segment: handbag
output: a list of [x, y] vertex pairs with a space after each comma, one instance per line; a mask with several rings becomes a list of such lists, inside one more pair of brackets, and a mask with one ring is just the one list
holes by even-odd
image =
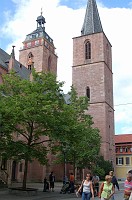
[[83, 186], [82, 184], [81, 190], [79, 192], [80, 196], [82, 196], [83, 190]]
[[82, 181], [81, 188], [79, 192], [79, 195], [82, 196], [83, 190], [83, 185], [84, 181]]

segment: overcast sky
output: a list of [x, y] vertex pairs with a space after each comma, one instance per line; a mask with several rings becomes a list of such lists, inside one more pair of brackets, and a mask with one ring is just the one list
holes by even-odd
[[[80, 36], [86, 9], [87, 0], [5, 0], [0, 2], [0, 25], [1, 29], [0, 40], [0, 47], [9, 53], [11, 53], [12, 45], [15, 45], [16, 58], [18, 59], [19, 51], [20, 47], [22, 47], [22, 43], [25, 39], [26, 35], [35, 30], [37, 26], [36, 19], [40, 14], [42, 6], [43, 9], [43, 15], [46, 19], [45, 30], [54, 41], [54, 43], [58, 57], [58, 80], [65, 81], [64, 92], [69, 92], [72, 81], [71, 79], [72, 75], [72, 68], [71, 70], [72, 62], [72, 38], [75, 37]], [[112, 45], [113, 63], [113, 78], [115, 114], [115, 134], [132, 133], [132, 0], [99, 0], [97, 3], [100, 16], [104, 32]]]

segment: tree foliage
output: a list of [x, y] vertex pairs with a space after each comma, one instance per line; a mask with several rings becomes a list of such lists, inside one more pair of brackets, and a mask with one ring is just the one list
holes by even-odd
[[112, 163], [108, 160], [104, 160], [104, 157], [102, 156], [98, 156], [95, 163], [93, 168], [92, 171], [92, 172], [97, 174], [101, 176], [100, 177], [103, 181], [106, 174], [107, 176], [112, 169], [113, 171], [113, 168]]
[[[63, 162], [62, 156], [63, 155], [67, 156], [66, 157], [67, 162], [70, 162], [74, 167], [74, 172], [76, 167], [83, 168], [90, 168], [91, 163], [95, 162], [95, 161], [100, 150], [101, 138], [99, 134], [99, 130], [97, 128], [93, 128], [93, 124], [92, 117], [86, 113], [88, 109], [89, 104], [88, 103], [88, 98], [86, 97], [78, 97], [76, 92], [74, 88], [72, 86], [70, 94], [69, 92], [70, 98], [70, 104], [65, 106], [67, 106], [67, 110], [70, 110], [69, 117], [72, 123], [70, 127], [70, 134], [67, 134], [67, 132], [64, 132], [65, 137], [66, 136], [65, 140], [62, 141], [61, 152], [62, 150], [61, 158]], [[64, 154], [65, 152], [63, 151], [66, 151], [66, 155]]]
[[[63, 114], [63, 105], [65, 104], [61, 89], [63, 82], [57, 82], [56, 77], [52, 74], [40, 73], [33, 72], [33, 81], [25, 80], [20, 78], [16, 73], [12, 71], [11, 73], [4, 76], [3, 78], [4, 82], [0, 86], [0, 105], [1, 127], [1, 132], [0, 151], [3, 157], [11, 158], [15, 160], [19, 160], [24, 159], [28, 166], [28, 161], [32, 161], [33, 159], [37, 159], [40, 163], [45, 164], [47, 163], [47, 153], [50, 149], [48, 144], [58, 136], [62, 134], [63, 127], [58, 128], [60, 124], [60, 120]], [[24, 181], [23, 187], [26, 187], [26, 173]]]
[[90, 163], [96, 159], [100, 149], [100, 138], [98, 129], [94, 128], [91, 116], [86, 113], [88, 106], [88, 99], [85, 97], [78, 97], [76, 91], [72, 87], [70, 94], [70, 104], [66, 104], [62, 90], [63, 82], [58, 82], [53, 74], [47, 73], [37, 73], [33, 71], [33, 81], [21, 79], [13, 70], [11, 73], [4, 76], [3, 79], [4, 83], [0, 85], [0, 125], [1, 129], [0, 152], [4, 158], [18, 160], [25, 159], [25, 165], [23, 183], [23, 187], [26, 188], [26, 180], [27, 176], [28, 162], [37, 159], [41, 164], [45, 164], [48, 162], [47, 157], [47, 153], [52, 150], [53, 154], [60, 150], [63, 154], [65, 148], [67, 152], [67, 161], [73, 164], [75, 170], [75, 166], [80, 168], [89, 167]]

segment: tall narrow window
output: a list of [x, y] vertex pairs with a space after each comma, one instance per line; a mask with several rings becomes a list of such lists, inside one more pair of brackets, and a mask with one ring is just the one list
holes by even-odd
[[51, 65], [51, 57], [49, 55], [48, 62], [48, 71], [50, 71]]
[[91, 59], [91, 44], [89, 40], [85, 45], [85, 59]]
[[110, 57], [109, 51], [109, 47], [107, 43], [106, 49], [107, 61], [106, 60], [108, 67], [109, 65], [109, 55]]
[[20, 163], [19, 168], [19, 172], [22, 172], [23, 167], [23, 163]]
[[126, 157], [126, 165], [129, 165], [130, 163], [130, 157]]
[[90, 88], [88, 87], [86, 87], [86, 95], [90, 101]]
[[27, 65], [29, 70], [31, 70], [34, 66], [33, 57], [34, 57], [31, 51], [28, 55], [27, 60]]

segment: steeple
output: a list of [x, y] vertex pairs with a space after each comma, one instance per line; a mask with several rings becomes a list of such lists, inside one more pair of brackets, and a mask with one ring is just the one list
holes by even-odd
[[12, 49], [12, 53], [11, 54], [12, 58], [16, 59], [15, 58], [15, 51], [14, 50], [15, 46], [13, 44]]
[[99, 15], [97, 6], [96, 1], [97, 0], [88, 0], [86, 11], [85, 17], [83, 25], [81, 32], [81, 35], [87, 35], [95, 33], [103, 32], [103, 30], [101, 22]]

